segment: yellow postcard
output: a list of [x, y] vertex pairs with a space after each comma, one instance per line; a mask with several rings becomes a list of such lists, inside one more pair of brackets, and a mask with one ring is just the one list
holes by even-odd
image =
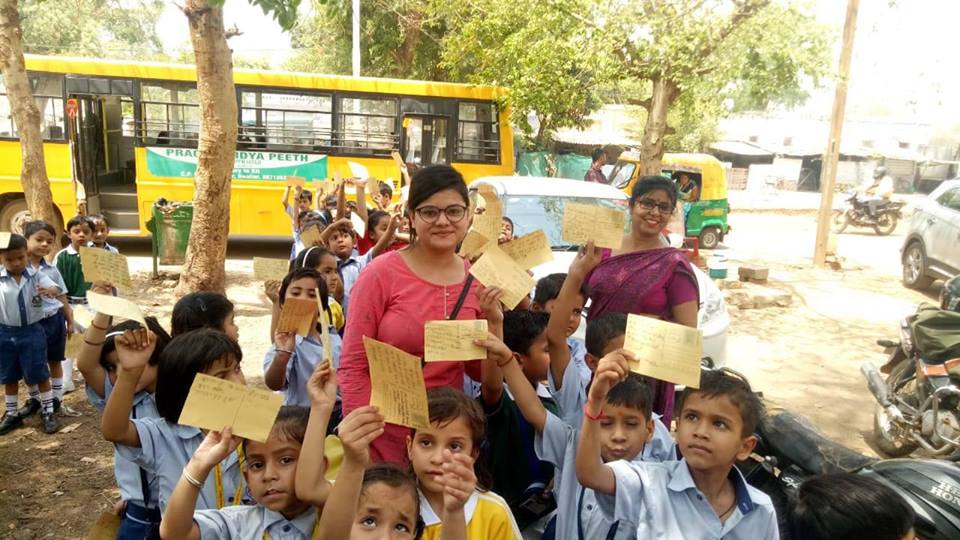
[[475, 345], [474, 341], [487, 339], [488, 335], [487, 320], [446, 320], [428, 321], [425, 326], [424, 337], [424, 358], [425, 362], [444, 361], [465, 361], [486, 358], [486, 349], [480, 346]]
[[295, 176], [287, 176], [286, 181], [287, 179], [287, 185], [290, 186], [305, 187], [306, 181], [305, 177]]
[[498, 246], [520, 266], [525, 270], [529, 270], [541, 264], [552, 261], [554, 257], [550, 244], [543, 230], [537, 230], [532, 233], [516, 238], [509, 242]]
[[319, 320], [321, 327], [321, 342], [323, 349], [323, 360], [331, 362], [331, 368], [333, 363], [329, 327], [330, 323], [326, 311], [323, 307], [321, 293], [319, 289], [315, 289], [317, 304], [317, 308], [319, 311]]
[[11, 233], [7, 232], [0, 232], [0, 249], [5, 249], [8, 247], [11, 237]]
[[305, 248], [316, 246], [319, 246], [322, 242], [321, 233], [317, 225], [312, 225], [301, 230], [300, 236], [301, 242]]
[[127, 292], [132, 291], [133, 287], [129, 272], [127, 258], [120, 254], [111, 252], [105, 249], [80, 246], [79, 251], [84, 278], [87, 282], [104, 281], [108, 282], [118, 289]]
[[200, 373], [196, 375], [177, 423], [209, 430], [220, 431], [225, 427], [231, 427], [234, 435], [255, 441], [266, 442], [283, 401], [284, 395], [240, 384]]
[[310, 300], [295, 298], [289, 298], [284, 301], [277, 323], [276, 332], [295, 332], [301, 336], [305, 336], [309, 334], [314, 318], [317, 314], [317, 305], [314, 301]]
[[470, 260], [474, 259], [483, 253], [491, 243], [491, 241], [475, 230], [470, 230], [461, 244], [459, 252], [460, 256]]
[[616, 249], [620, 248], [624, 236], [625, 216], [625, 210], [621, 210], [591, 205], [575, 203], [566, 203], [564, 207], [561, 239], [576, 245], [585, 245], [588, 241], [593, 240], [596, 247]]
[[371, 393], [370, 404], [379, 408], [379, 412], [387, 422], [414, 428], [429, 428], [429, 416], [426, 391], [420, 359], [392, 346], [364, 336], [363, 340], [369, 366], [371, 385]]
[[471, 267], [470, 272], [484, 285], [488, 287], [498, 287], [504, 290], [503, 304], [509, 309], [515, 308], [524, 297], [528, 296], [535, 283], [534, 279], [521, 267], [502, 250], [497, 245], [491, 245], [475, 264]]
[[503, 204], [494, 187], [488, 184], [483, 184], [478, 187], [478, 194], [483, 197], [484, 203], [485, 213], [493, 214], [498, 216], [498, 221], [503, 215]]
[[253, 263], [254, 275], [256, 279], [267, 281], [268, 280], [283, 280], [289, 271], [289, 261], [285, 259], [275, 259], [271, 258], [253, 257]]
[[89, 290], [86, 295], [89, 307], [94, 311], [98, 313], [103, 313], [112, 316], [136, 321], [146, 328], [146, 324], [141, 311], [137, 305], [126, 299], [97, 293]]
[[394, 161], [398, 166], [400, 170], [402, 181], [402, 186], [410, 186], [411, 180], [407, 166], [400, 153], [396, 151], [391, 152], [391, 156]]
[[637, 362], [630, 366], [631, 370], [645, 376], [695, 388], [699, 388], [702, 351], [702, 332], [695, 328], [629, 313], [627, 323], [624, 348], [634, 354]]

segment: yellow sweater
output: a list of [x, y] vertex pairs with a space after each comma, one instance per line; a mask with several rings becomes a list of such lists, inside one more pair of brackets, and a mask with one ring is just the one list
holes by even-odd
[[[464, 512], [467, 522], [467, 539], [472, 540], [521, 540], [521, 534], [518, 527], [506, 502], [499, 496], [492, 492], [486, 492], [474, 491], [464, 507]], [[421, 516], [426, 524], [422, 540], [440, 540], [442, 525], [440, 518], [434, 511], [425, 497], [421, 493]]]

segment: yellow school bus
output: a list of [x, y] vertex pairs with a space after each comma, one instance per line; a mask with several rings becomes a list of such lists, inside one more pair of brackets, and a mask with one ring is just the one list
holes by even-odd
[[[496, 87], [446, 83], [234, 69], [238, 110], [238, 140], [230, 203], [230, 234], [248, 236], [287, 236], [291, 225], [279, 202], [288, 176], [297, 175], [309, 180], [330, 178], [337, 172], [351, 177], [348, 161], [365, 166], [372, 176], [399, 184], [400, 170], [390, 153], [397, 150], [405, 162], [419, 167], [444, 162], [457, 168], [468, 181], [481, 176], [513, 174], [514, 166], [513, 141], [507, 108], [499, 105], [507, 91]], [[194, 66], [183, 65], [26, 55], [27, 72], [41, 112], [46, 164], [56, 209], [67, 220], [77, 212], [77, 189], [85, 192], [89, 213], [102, 213], [110, 223], [112, 236], [144, 236], [155, 200], [193, 200], [199, 126], [199, 105]], [[0, 82], [0, 230], [7, 232], [26, 210], [20, 179], [21, 152], [5, 89]]]

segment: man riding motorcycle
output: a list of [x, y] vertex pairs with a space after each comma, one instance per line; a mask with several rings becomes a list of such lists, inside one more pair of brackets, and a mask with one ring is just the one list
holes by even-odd
[[894, 183], [892, 178], [887, 173], [887, 169], [882, 166], [877, 166], [873, 173], [873, 182], [868, 186], [864, 187], [861, 191], [865, 197], [860, 200], [866, 204], [869, 217], [875, 220], [877, 209], [883, 204], [889, 201], [894, 191]]

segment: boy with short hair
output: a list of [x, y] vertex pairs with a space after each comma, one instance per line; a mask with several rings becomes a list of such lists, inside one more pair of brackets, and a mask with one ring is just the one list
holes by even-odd
[[373, 247], [362, 256], [355, 248], [357, 240], [356, 233], [349, 218], [340, 218], [321, 232], [321, 238], [328, 248], [337, 258], [337, 268], [343, 282], [343, 298], [342, 307], [345, 315], [348, 311], [349, 299], [352, 288], [358, 278], [361, 271], [376, 257], [383, 253], [393, 241], [400, 223], [398, 218], [392, 218], [385, 234], [381, 236]]
[[[562, 305], [565, 311], [570, 306], [570, 315], [565, 326], [562, 318], [548, 328], [548, 341], [559, 345], [562, 330], [562, 337], [569, 349], [569, 361], [577, 370], [580, 375], [588, 382], [592, 375], [592, 371], [585, 362], [586, 349], [583, 341], [572, 337], [579, 327], [585, 305], [589, 297], [586, 285], [581, 278], [579, 288], [574, 292], [568, 291], [568, 295]], [[543, 311], [551, 315], [560, 303], [559, 299], [563, 285], [567, 277], [566, 273], [553, 273], [542, 278], [536, 283], [531, 309], [535, 311]], [[565, 369], [558, 366], [556, 370], [562, 373]], [[562, 383], [562, 375], [556, 379], [558, 383]], [[561, 385], [557, 384], [555, 389], [559, 389]], [[552, 367], [551, 372], [556, 372]]]
[[22, 426], [24, 422], [17, 409], [19, 379], [29, 385], [39, 386], [42, 407], [41, 417], [44, 431], [49, 434], [57, 431], [59, 427], [53, 411], [53, 398], [46, 349], [47, 340], [40, 322], [43, 318], [43, 297], [54, 298], [63, 293], [49, 277], [30, 268], [27, 253], [27, 239], [14, 233], [5, 246], [0, 247], [0, 261], [4, 267], [0, 271], [0, 383], [4, 384], [5, 402], [5, 415], [0, 424], [0, 436]]
[[[46, 337], [46, 355], [54, 397], [54, 412], [60, 412], [63, 406], [66, 413], [75, 414], [67, 407], [62, 405], [64, 388], [64, 371], [62, 363], [65, 359], [65, 346], [67, 338], [74, 330], [73, 313], [66, 296], [67, 287], [57, 268], [47, 263], [45, 258], [49, 255], [55, 242], [55, 228], [47, 222], [37, 220], [27, 223], [24, 227], [30, 269], [45, 275], [53, 281], [62, 293], [56, 298], [43, 298], [43, 311], [44, 317], [40, 322]], [[22, 418], [38, 413], [41, 408], [39, 389], [35, 386], [28, 386], [29, 397], [25, 406], [19, 411]]]
[[293, 186], [287, 185], [282, 197], [281, 202], [285, 212], [291, 220], [293, 243], [290, 257], [291, 261], [303, 247], [300, 238], [301, 232], [304, 226], [303, 217], [305, 212], [309, 212], [311, 208], [312, 198], [312, 193], [308, 190], [303, 189], [301, 186], [296, 186], [294, 199], [295, 203], [291, 205], [289, 200], [291, 190]]
[[632, 355], [624, 350], [605, 356], [608, 366], [597, 374], [590, 388], [576, 459], [577, 478], [583, 486], [595, 490], [600, 508], [606, 518], [619, 522], [619, 526], [641, 538], [701, 540], [759, 540], [779, 538], [778, 524], [773, 504], [767, 495], [748, 485], [734, 463], [749, 457], [757, 441], [754, 431], [762, 413], [762, 404], [745, 381], [725, 370], [703, 371], [699, 389], [688, 387], [681, 396], [677, 433], [677, 445], [684, 458], [679, 461], [660, 463], [618, 461], [604, 464], [601, 458], [600, 421], [611, 415], [608, 396], [611, 388], [628, 376]]
[[84, 280], [79, 250], [80, 246], [87, 246], [88, 241], [92, 238], [94, 226], [92, 220], [86, 216], [76, 216], [67, 221], [67, 233], [71, 243], [65, 248], [58, 252], [54, 260], [54, 264], [60, 273], [67, 288], [66, 292], [70, 305], [82, 305], [87, 303], [86, 294], [92, 284]]
[[93, 233], [91, 242], [89, 243], [89, 247], [94, 247], [104, 249], [113, 253], [119, 253], [118, 249], [108, 243], [110, 231], [109, 225], [105, 217], [101, 213], [90, 216], [93, 223]]

